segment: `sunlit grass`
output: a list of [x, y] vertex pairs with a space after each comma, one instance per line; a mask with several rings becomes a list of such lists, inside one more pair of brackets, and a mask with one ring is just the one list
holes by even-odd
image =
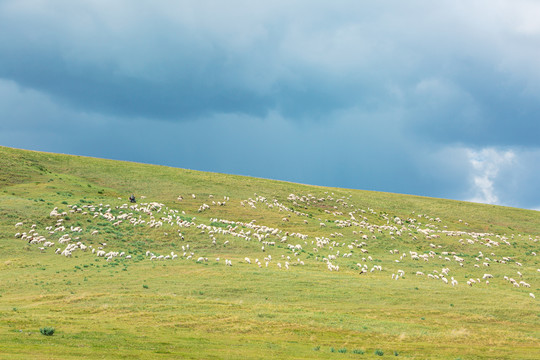
[[[225, 358], [379, 358], [396, 357], [426, 359], [484, 358], [535, 359], [540, 349], [540, 309], [537, 301], [528, 296], [528, 292], [539, 294], [539, 260], [531, 253], [540, 251], [535, 238], [540, 235], [540, 216], [534, 211], [402, 195], [318, 187], [139, 164], [0, 148], [0, 326], [1, 358]], [[116, 217], [130, 194], [135, 193], [140, 202], [155, 201], [177, 211], [183, 220], [228, 229], [221, 219], [279, 228], [286, 241], [270, 237], [277, 244], [265, 246], [251, 235], [251, 240], [216, 233], [214, 245], [208, 230], [164, 225], [159, 228], [123, 223], [115, 227], [111, 222], [91, 214], [67, 213], [65, 226], [80, 226], [84, 231], [71, 235], [96, 248], [106, 242], [107, 248], [132, 254], [132, 259], [116, 258], [109, 261], [78, 250], [70, 259], [53, 253], [58, 244], [45, 250], [14, 237], [15, 232], [28, 231], [33, 223], [40, 234], [49, 235], [45, 228], [57, 222], [48, 213], [55, 207], [69, 212], [69, 205], [110, 206]], [[370, 224], [387, 225], [397, 216], [445, 229], [505, 234], [512, 245], [488, 248], [481, 243], [459, 243], [468, 235], [429, 239], [411, 227], [400, 235], [351, 227], [341, 228], [333, 221], [350, 219], [349, 213], [358, 208], [367, 212], [353, 214], [360, 221], [363, 215]], [[327, 247], [315, 251], [311, 241], [320, 236], [346, 244], [367, 234], [365, 255], [359, 248]], [[414, 273], [448, 268], [459, 284], [456, 288]], [[300, 216], [258, 202], [255, 209], [241, 202], [261, 195], [308, 215]], [[389, 250], [438, 253], [428, 262], [401, 259]], [[352, 258], [338, 258], [340, 272], [329, 272], [322, 258], [337, 252], [352, 252]], [[508, 264], [493, 263], [488, 267], [473, 267], [480, 250], [488, 258], [512, 257]], [[286, 200], [290, 193], [328, 199], [323, 202], [304, 204]], [[513, 288], [502, 276], [519, 277], [518, 270], [531, 288]], [[485, 272], [494, 276], [489, 285], [466, 286], [468, 278], [481, 278]], [[465, 267], [445, 260], [442, 251], [454, 252], [465, 259]], [[158, 255], [181, 254], [177, 260], [149, 261], [146, 250]], [[383, 266], [383, 270], [359, 274], [358, 263]], [[253, 264], [271, 254], [273, 258], [268, 267]], [[40, 328], [55, 327], [54, 336], [41, 336]], [[195, 254], [192, 260], [182, 256], [187, 243]], [[390, 277], [400, 269], [406, 274], [397, 282]], [[286, 244], [303, 246], [296, 256]], [[288, 271], [275, 265], [287, 261], [293, 264]], [[306, 241], [290, 235], [296, 232], [309, 235]], [[210, 204], [210, 209], [197, 212], [202, 203]], [[224, 206], [212, 205], [212, 201], [226, 201]], [[225, 266], [224, 259], [231, 259], [233, 267]], [[136, 213], [148, 221], [151, 215]], [[166, 214], [152, 213], [156, 220]], [[343, 199], [350, 207], [334, 200]], [[374, 261], [361, 260], [369, 255]], [[195, 261], [204, 256], [208, 261]]]

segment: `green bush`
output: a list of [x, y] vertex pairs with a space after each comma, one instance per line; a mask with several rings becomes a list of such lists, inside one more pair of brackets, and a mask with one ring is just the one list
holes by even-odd
[[51, 336], [53, 335], [55, 331], [54, 327], [42, 327], [44, 328], [40, 328], [41, 335], [42, 334], [46, 336]]
[[384, 353], [381, 349], [377, 349], [376, 351], [375, 349], [375, 355], [382, 356], [384, 355]]

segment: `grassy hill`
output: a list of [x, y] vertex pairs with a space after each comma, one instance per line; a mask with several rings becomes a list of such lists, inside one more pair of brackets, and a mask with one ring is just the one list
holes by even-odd
[[[539, 296], [540, 213], [535, 211], [414, 196], [323, 187], [133, 163], [28, 151], [0, 147], [0, 358], [21, 359], [121, 358], [288, 359], [365, 359], [374, 358], [445, 359], [539, 359], [540, 348], [540, 306], [534, 296]], [[53, 336], [42, 336], [40, 328], [55, 327]], [[127, 200], [132, 192], [138, 199], [134, 205]]]

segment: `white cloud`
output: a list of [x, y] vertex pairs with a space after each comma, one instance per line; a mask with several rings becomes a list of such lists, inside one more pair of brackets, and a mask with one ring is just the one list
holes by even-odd
[[468, 149], [467, 154], [473, 170], [472, 175], [473, 190], [474, 195], [469, 201], [482, 203], [495, 204], [499, 204], [499, 197], [495, 186], [495, 182], [502, 168], [514, 165], [515, 154], [512, 150], [504, 151], [498, 150], [494, 148], [485, 148], [478, 151]]

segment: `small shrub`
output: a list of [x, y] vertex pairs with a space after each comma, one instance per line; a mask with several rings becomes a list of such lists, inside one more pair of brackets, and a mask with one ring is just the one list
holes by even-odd
[[319, 351], [320, 350], [320, 346], [317, 346], [312, 349], [315, 351]]
[[346, 353], [347, 351], [347, 349], [346, 348], [342, 348], [337, 351], [340, 353]]
[[54, 327], [42, 327], [44, 328], [40, 328], [41, 335], [42, 334], [46, 336], [51, 336], [53, 335], [55, 331]]
[[334, 353], [335, 351], [335, 350], [332, 346], [330, 349], [330, 352]]
[[149, 285], [143, 284], [143, 288], [146, 289], [150, 288], [147, 286]]
[[394, 352], [394, 356], [399, 356], [399, 352], [395, 351]]
[[356, 349], [352, 351], [354, 354], [361, 354], [361, 355], [365, 353], [363, 350], [359, 349]]
[[379, 356], [383, 356], [384, 354], [384, 352], [380, 349], [376, 349], [378, 350], [375, 350], [374, 354]]

